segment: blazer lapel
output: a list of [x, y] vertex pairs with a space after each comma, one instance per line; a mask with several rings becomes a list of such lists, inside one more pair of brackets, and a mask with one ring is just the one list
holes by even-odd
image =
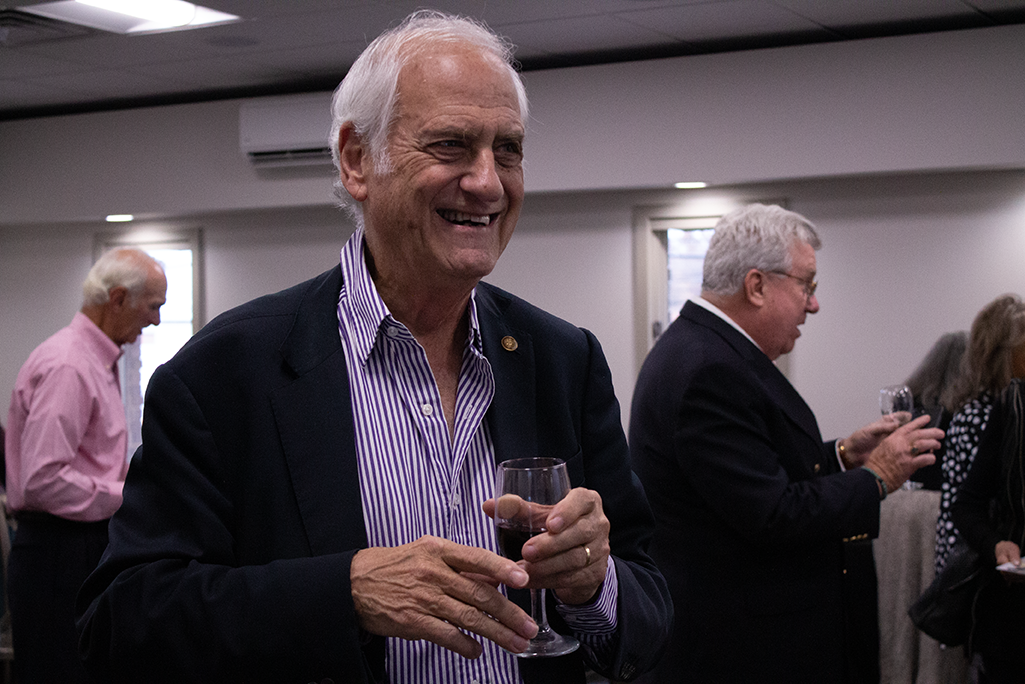
[[818, 442], [822, 442], [822, 438], [815, 416], [811, 409], [793, 386], [779, 370], [768, 358], [764, 356], [764, 363], [756, 363], [756, 372], [775, 399], [781, 410], [802, 430]]
[[477, 314], [482, 336], [483, 351], [491, 366], [495, 381], [495, 394], [487, 413], [487, 421], [495, 451], [496, 463], [516, 458], [539, 456], [536, 426], [535, 373], [533, 339], [526, 331], [510, 326], [503, 315], [509, 304], [509, 300], [482, 282], [476, 289]]
[[797, 391], [771, 360], [755, 345], [732, 326], [715, 314], [692, 302], [687, 302], [681, 314], [697, 324], [708, 328], [728, 342], [751, 368], [783, 411], [797, 427], [820, 443], [822, 438], [813, 412]]
[[339, 338], [336, 308], [341, 285], [341, 269], [337, 267], [313, 281], [297, 308], [293, 327], [280, 349], [285, 364], [296, 377], [293, 381], [274, 392], [271, 399], [278, 430], [312, 554], [319, 555], [367, 546], [361, 502], [358, 468], [355, 449], [355, 434], [345, 359]]

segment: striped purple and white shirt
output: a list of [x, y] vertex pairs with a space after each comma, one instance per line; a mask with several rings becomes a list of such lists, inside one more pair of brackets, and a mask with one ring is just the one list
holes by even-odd
[[[342, 286], [338, 306], [339, 330], [346, 359], [354, 415], [361, 494], [369, 546], [394, 547], [430, 535], [499, 553], [493, 522], [481, 511], [480, 503], [493, 496], [495, 480], [493, 447], [484, 417], [496, 389], [491, 367], [483, 353], [474, 297], [468, 307], [470, 331], [458, 382], [454, 435], [450, 438], [437, 387], [424, 351], [405, 326], [393, 318], [378, 293], [365, 264], [363, 230], [356, 231], [341, 251]], [[430, 642], [387, 639], [387, 670], [391, 684], [438, 683], [519, 684], [517, 659], [488, 640], [481, 640], [484, 652], [477, 660], [469, 660]], [[597, 601], [587, 606], [559, 606], [560, 613], [582, 643], [598, 660], [615, 640], [617, 587], [614, 563], [610, 558], [602, 591]]]

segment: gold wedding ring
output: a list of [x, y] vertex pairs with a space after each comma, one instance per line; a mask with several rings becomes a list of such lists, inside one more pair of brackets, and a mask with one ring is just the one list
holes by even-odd
[[917, 456], [920, 452], [917, 446], [916, 446], [914, 442], [910, 443], [910, 452], [912, 456]]

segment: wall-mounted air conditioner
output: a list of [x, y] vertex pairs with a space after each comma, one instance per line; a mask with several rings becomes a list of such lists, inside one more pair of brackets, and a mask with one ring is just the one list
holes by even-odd
[[240, 105], [239, 128], [240, 150], [254, 163], [263, 166], [275, 166], [331, 163], [331, 152], [328, 146], [328, 138], [331, 121], [331, 92], [322, 92], [257, 98], [245, 101]]

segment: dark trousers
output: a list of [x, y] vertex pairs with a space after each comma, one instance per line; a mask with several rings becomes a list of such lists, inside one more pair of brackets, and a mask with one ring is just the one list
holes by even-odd
[[844, 582], [844, 635], [847, 684], [879, 684], [881, 675], [878, 612], [878, 586], [871, 539], [844, 542], [845, 567]]
[[79, 589], [98, 562], [107, 544], [107, 521], [87, 523], [75, 522], [45, 514], [18, 514], [18, 527], [13, 539], [9, 561], [8, 588], [11, 613], [15, 676], [19, 684], [85, 684], [91, 682], [78, 654], [78, 638], [75, 622], [75, 601]]
[[1022, 620], [1025, 615], [1025, 584], [1010, 584], [993, 571], [992, 577], [980, 592], [975, 609], [975, 624], [971, 642], [981, 659], [982, 667], [978, 677], [979, 684], [1020, 684], [1025, 678], [1025, 627]]

